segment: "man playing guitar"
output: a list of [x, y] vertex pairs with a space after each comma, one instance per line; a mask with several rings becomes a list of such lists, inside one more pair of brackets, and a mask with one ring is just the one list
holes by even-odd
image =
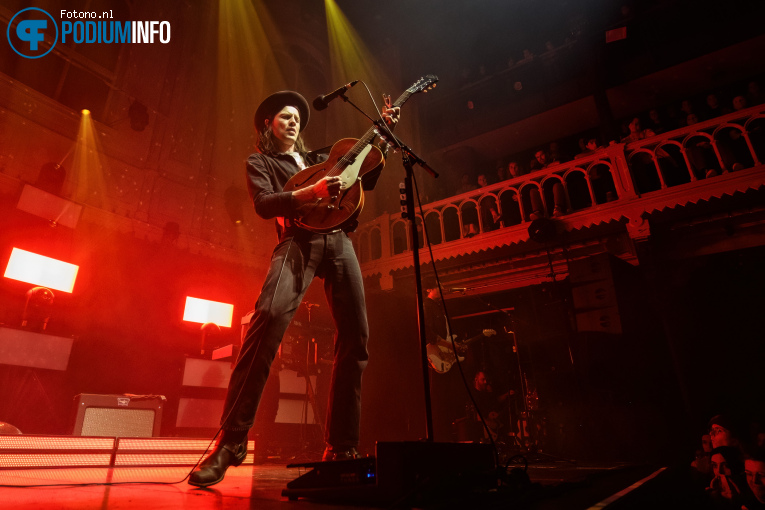
[[[326, 295], [336, 326], [335, 355], [325, 433], [327, 446], [322, 460], [352, 459], [358, 456], [356, 449], [359, 439], [361, 376], [368, 360], [367, 341], [369, 332], [361, 272], [350, 240], [341, 227], [320, 233], [304, 229], [295, 222], [298, 209], [307, 204], [338, 199], [343, 190], [340, 175], [327, 175], [299, 188], [285, 191], [286, 182], [309, 165], [315, 165], [327, 158], [308, 153], [301, 136], [309, 121], [310, 110], [304, 96], [292, 91], [280, 91], [266, 98], [256, 111], [257, 151], [248, 158], [246, 166], [247, 181], [257, 214], [265, 219], [278, 218], [279, 243], [274, 250], [259, 298], [230, 381], [221, 421], [223, 433], [215, 449], [190, 476], [189, 483], [203, 488], [220, 482], [229, 466], [242, 464], [247, 452], [247, 434], [252, 425], [269, 372], [280, 342], [314, 275], [323, 278]], [[387, 124], [391, 126], [398, 122], [399, 107], [384, 107], [382, 114]]]

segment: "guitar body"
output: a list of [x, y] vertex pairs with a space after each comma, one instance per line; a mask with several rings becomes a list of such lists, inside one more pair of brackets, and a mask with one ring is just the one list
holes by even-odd
[[465, 358], [455, 353], [451, 339], [455, 339], [456, 346], [458, 350], [464, 353], [469, 343], [482, 338], [490, 337], [496, 335], [496, 331], [491, 329], [484, 329], [482, 333], [466, 340], [460, 341], [456, 341], [456, 334], [451, 335], [451, 338], [444, 339], [438, 338], [436, 343], [427, 343], [426, 348], [428, 362], [432, 369], [438, 373], [447, 373], [456, 361], [462, 362]]
[[[439, 343], [433, 344], [428, 343], [426, 346], [428, 361], [432, 369], [438, 373], [447, 373], [458, 359], [451, 346], [443, 345]], [[459, 361], [462, 362], [465, 358], [459, 355]]]
[[326, 161], [303, 170], [294, 175], [284, 186], [284, 191], [294, 191], [314, 184], [326, 176], [340, 176], [342, 182], [340, 191], [335, 199], [329, 198], [320, 198], [302, 205], [296, 212], [295, 223], [306, 230], [318, 233], [329, 233], [355, 220], [362, 210], [364, 203], [364, 193], [362, 188], [361, 179], [365, 174], [382, 167], [385, 162], [382, 152], [375, 146], [367, 144], [356, 157], [351, 158], [347, 155], [359, 140], [349, 138], [341, 140], [334, 144]]
[[[383, 168], [385, 161], [382, 152], [371, 143], [378, 134], [377, 128], [371, 128], [359, 140], [350, 138], [343, 139], [334, 144], [326, 161], [303, 170], [294, 175], [284, 186], [284, 191], [295, 191], [314, 184], [326, 176], [332, 177], [339, 176], [342, 182], [340, 191], [335, 198], [318, 199], [302, 205], [296, 212], [294, 222], [302, 228], [317, 233], [329, 233], [354, 221], [360, 213], [364, 204], [364, 193], [361, 180], [365, 174]], [[435, 86], [438, 79], [435, 75], [426, 75], [418, 80], [410, 87], [393, 103], [388, 107], [401, 107], [413, 94], [425, 91]]]

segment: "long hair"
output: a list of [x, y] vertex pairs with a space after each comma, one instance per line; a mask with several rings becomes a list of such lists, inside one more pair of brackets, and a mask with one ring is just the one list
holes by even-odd
[[[271, 126], [272, 126], [273, 118], [270, 123], [263, 129], [258, 132], [257, 150], [261, 153], [271, 156], [278, 154], [280, 152], [277, 147]], [[303, 140], [302, 133], [299, 133], [294, 146], [295, 151], [298, 152], [305, 162], [308, 152], [308, 150]]]

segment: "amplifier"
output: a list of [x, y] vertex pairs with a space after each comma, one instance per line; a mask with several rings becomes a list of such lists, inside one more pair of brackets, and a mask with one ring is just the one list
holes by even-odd
[[75, 397], [77, 409], [73, 435], [78, 436], [125, 437], [146, 437], [159, 436], [161, 423], [162, 409], [166, 400], [164, 396], [148, 395], [114, 395], [80, 394]]

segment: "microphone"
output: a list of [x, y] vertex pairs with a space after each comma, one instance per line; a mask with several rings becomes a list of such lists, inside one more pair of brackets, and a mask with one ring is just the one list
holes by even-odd
[[348, 90], [357, 84], [359, 80], [355, 80], [345, 85], [330, 93], [325, 95], [321, 95], [316, 97], [313, 102], [313, 106], [315, 110], [320, 111], [326, 109], [331, 101], [344, 94]]
[[454, 287], [449, 289], [452, 292], [464, 292], [468, 289], [464, 287]]

